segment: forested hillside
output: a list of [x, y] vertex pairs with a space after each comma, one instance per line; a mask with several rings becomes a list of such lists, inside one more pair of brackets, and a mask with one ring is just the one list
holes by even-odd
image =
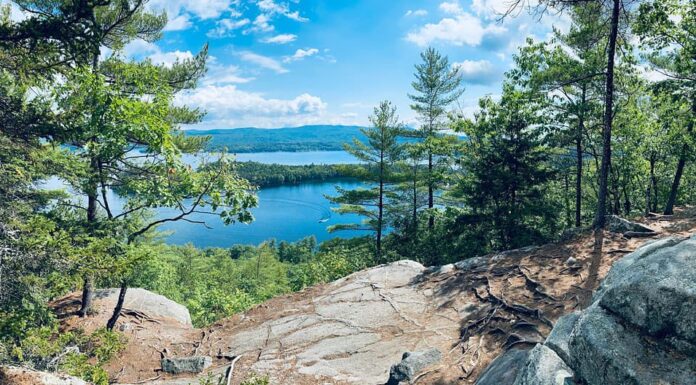
[[215, 150], [225, 149], [229, 152], [234, 153], [261, 152], [287, 151], [291, 152], [308, 151], [335, 151], [342, 150], [344, 142], [352, 141], [354, 137], [364, 139], [358, 127], [354, 126], [342, 126], [318, 125], [287, 128], [264, 129], [254, 128], [248, 128], [201, 130], [187, 130], [185, 135], [196, 136], [210, 136], [209, 148]]
[[[435, 48], [425, 48], [415, 64], [408, 95], [411, 110], [417, 115], [419, 127], [406, 127], [395, 104], [386, 99], [375, 106], [367, 127], [312, 126], [293, 129], [184, 132], [181, 128], [201, 122], [206, 114], [177, 97], [197, 87], [211, 61], [207, 44], [195, 55], [164, 64], [130, 58], [123, 50], [132, 41], [154, 42], [162, 38], [167, 14], [153, 13], [142, 0], [12, 1], [28, 14], [21, 22], [12, 18], [9, 7], [1, 6], [0, 19], [0, 362], [68, 373], [100, 385], [111, 381], [105, 365], [124, 348], [123, 331], [118, 328], [128, 288], [145, 287], [188, 306], [196, 326], [207, 325], [271, 298], [339, 278], [365, 268], [404, 259], [433, 267], [495, 252], [549, 243], [575, 232], [592, 229], [600, 240], [611, 214], [625, 217], [672, 216], [676, 207], [696, 204], [696, 132], [696, 0], [512, 1], [507, 18], [523, 13], [568, 18], [568, 31], [557, 29], [543, 41], [528, 39], [516, 51], [496, 94], [481, 98], [471, 115], [457, 108], [467, 92], [463, 69]], [[352, 190], [339, 189], [331, 198], [337, 212], [358, 214], [365, 220], [331, 226], [330, 231], [366, 231], [367, 236], [318, 244], [312, 237], [293, 243], [268, 241], [260, 245], [210, 249], [167, 245], [157, 227], [170, 221], [206, 226], [199, 216], [220, 218], [229, 227], [253, 222], [252, 209], [258, 205], [256, 186], [340, 177], [365, 181], [364, 187]], [[212, 147], [237, 151], [345, 150], [360, 161], [359, 165], [315, 167], [260, 166], [253, 163], [236, 163], [227, 153], [215, 152], [215, 159], [199, 156]], [[70, 292], [79, 292], [79, 308], [73, 316], [88, 319], [93, 313], [92, 301], [97, 288], [118, 288], [118, 299], [101, 328], [92, 333], [62, 330], [50, 302]], [[64, 181], [70, 190], [48, 191], [40, 186], [51, 177]], [[208, 159], [194, 167], [183, 160], [186, 155]], [[123, 207], [114, 204], [114, 195], [124, 202]]]

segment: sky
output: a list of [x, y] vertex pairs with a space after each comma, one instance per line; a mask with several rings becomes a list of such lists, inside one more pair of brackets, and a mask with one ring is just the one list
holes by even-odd
[[447, 56], [452, 64], [460, 67], [466, 90], [454, 107], [471, 116], [481, 96], [499, 94], [503, 74], [511, 65], [512, 55], [527, 37], [543, 39], [549, 36], [553, 24], [562, 29], [568, 25], [563, 16], [550, 16], [540, 19], [525, 12], [499, 21], [508, 0], [173, 0], [150, 0], [147, 7], [158, 12], [166, 12], [169, 20], [161, 40], [155, 43], [135, 40], [126, 46], [122, 55], [139, 60], [149, 58], [155, 62], [169, 65], [175, 60], [193, 57], [207, 42], [209, 46], [208, 72], [196, 89], [178, 95], [177, 102], [206, 110], [204, 122], [188, 128], [203, 129], [248, 127], [275, 128], [314, 124], [366, 125], [373, 108], [382, 100], [391, 100], [396, 106], [401, 120], [410, 125], [417, 125], [415, 114], [410, 110], [408, 95], [414, 75], [414, 65], [420, 61], [419, 54], [430, 45]]

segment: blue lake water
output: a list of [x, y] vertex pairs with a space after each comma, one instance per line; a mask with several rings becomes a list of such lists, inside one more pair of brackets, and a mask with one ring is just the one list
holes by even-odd
[[295, 241], [314, 234], [319, 242], [339, 236], [348, 237], [367, 234], [363, 232], [348, 232], [328, 233], [327, 227], [334, 224], [359, 222], [361, 218], [356, 215], [339, 215], [331, 211], [332, 204], [323, 196], [336, 194], [335, 185], [350, 189], [358, 187], [362, 184], [354, 181], [339, 181], [324, 183], [308, 183], [297, 185], [268, 188], [258, 191], [259, 207], [252, 210], [255, 220], [250, 224], [235, 224], [226, 226], [218, 219], [211, 216], [190, 217], [193, 219], [205, 219], [211, 228], [184, 222], [169, 223], [159, 229], [174, 232], [166, 238], [168, 243], [183, 244], [190, 242], [199, 247], [228, 247], [234, 244], [258, 244], [273, 237], [278, 240]]
[[[216, 217], [208, 215], [190, 216], [194, 220], [205, 220], [210, 229], [202, 225], [185, 222], [171, 222], [159, 227], [160, 231], [167, 231], [166, 243], [181, 244], [191, 243], [198, 247], [228, 247], [235, 244], [258, 244], [269, 239], [283, 240], [293, 242], [314, 234], [319, 242], [336, 237], [352, 237], [366, 234], [366, 232], [353, 231], [329, 233], [327, 227], [335, 224], [360, 222], [361, 217], [351, 214], [337, 214], [331, 211], [332, 204], [326, 199], [324, 195], [336, 195], [336, 186], [347, 189], [352, 189], [362, 186], [360, 182], [349, 180], [340, 180], [331, 182], [311, 183], [265, 188], [258, 191], [259, 206], [252, 210], [255, 220], [250, 224], [234, 224], [226, 226]], [[305, 164], [325, 164], [356, 163], [355, 159], [350, 155], [341, 151], [329, 152], [283, 152], [238, 154], [237, 160], [244, 161], [251, 160], [266, 163], [274, 163], [294, 165]], [[116, 212], [120, 211], [122, 203], [115, 194], [109, 193], [111, 208]], [[46, 182], [44, 186], [51, 189], [64, 187], [60, 180], [53, 179]], [[159, 209], [157, 215], [164, 218], [169, 211], [165, 209]]]

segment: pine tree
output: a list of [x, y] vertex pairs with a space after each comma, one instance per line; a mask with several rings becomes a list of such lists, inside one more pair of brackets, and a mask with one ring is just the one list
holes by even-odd
[[[435, 192], [441, 182], [441, 169], [438, 165], [438, 158], [444, 157], [449, 153], [448, 148], [441, 140], [441, 132], [448, 128], [446, 123], [447, 109], [464, 91], [461, 86], [462, 80], [458, 68], [452, 68], [447, 57], [443, 56], [433, 48], [429, 48], [420, 55], [423, 63], [415, 65], [416, 71], [415, 76], [416, 80], [411, 83], [415, 92], [408, 95], [412, 102], [411, 107], [418, 115], [421, 122], [420, 129], [428, 165], [428, 172], [426, 178], [426, 183], [428, 190], [428, 209], [434, 209]], [[432, 230], [434, 223], [434, 217], [431, 213], [429, 217], [429, 229]]]
[[398, 142], [403, 128], [396, 113], [396, 109], [389, 101], [383, 101], [375, 109], [370, 119], [372, 127], [360, 129], [367, 138], [367, 144], [355, 138], [353, 143], [345, 145], [345, 150], [364, 163], [358, 168], [351, 167], [348, 169], [352, 175], [375, 186], [353, 190], [338, 189], [339, 195], [328, 198], [333, 202], [341, 205], [335, 210], [340, 213], [355, 213], [367, 218], [360, 224], [344, 224], [331, 226], [328, 231], [351, 230], [370, 230], [375, 232], [376, 257], [380, 261], [382, 257], [382, 238], [387, 225], [385, 221], [385, 210], [392, 194], [391, 187], [393, 180], [394, 167], [402, 155], [403, 145]]
[[468, 211], [468, 220], [484, 231], [480, 236], [492, 243], [492, 249], [503, 250], [535, 243], [546, 239], [555, 227], [556, 208], [546, 197], [547, 188], [554, 174], [550, 164], [550, 154], [542, 142], [542, 130], [538, 128], [541, 120], [535, 112], [534, 101], [508, 84], [504, 86], [502, 100], [498, 103], [487, 97], [480, 101], [480, 109], [473, 122], [461, 122], [460, 128], [468, 137], [461, 160], [463, 177], [452, 193], [462, 199]]

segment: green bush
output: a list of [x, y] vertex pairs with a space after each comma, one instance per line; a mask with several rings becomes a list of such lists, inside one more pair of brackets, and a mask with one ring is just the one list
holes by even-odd
[[85, 334], [80, 330], [68, 332], [59, 332], [56, 324], [28, 330], [25, 337], [18, 343], [11, 347], [9, 354], [11, 361], [42, 370], [53, 371], [57, 370], [83, 379], [96, 385], [108, 385], [108, 373], [101, 367], [125, 347], [125, 341], [123, 336], [105, 329], [100, 329], [90, 334]]

